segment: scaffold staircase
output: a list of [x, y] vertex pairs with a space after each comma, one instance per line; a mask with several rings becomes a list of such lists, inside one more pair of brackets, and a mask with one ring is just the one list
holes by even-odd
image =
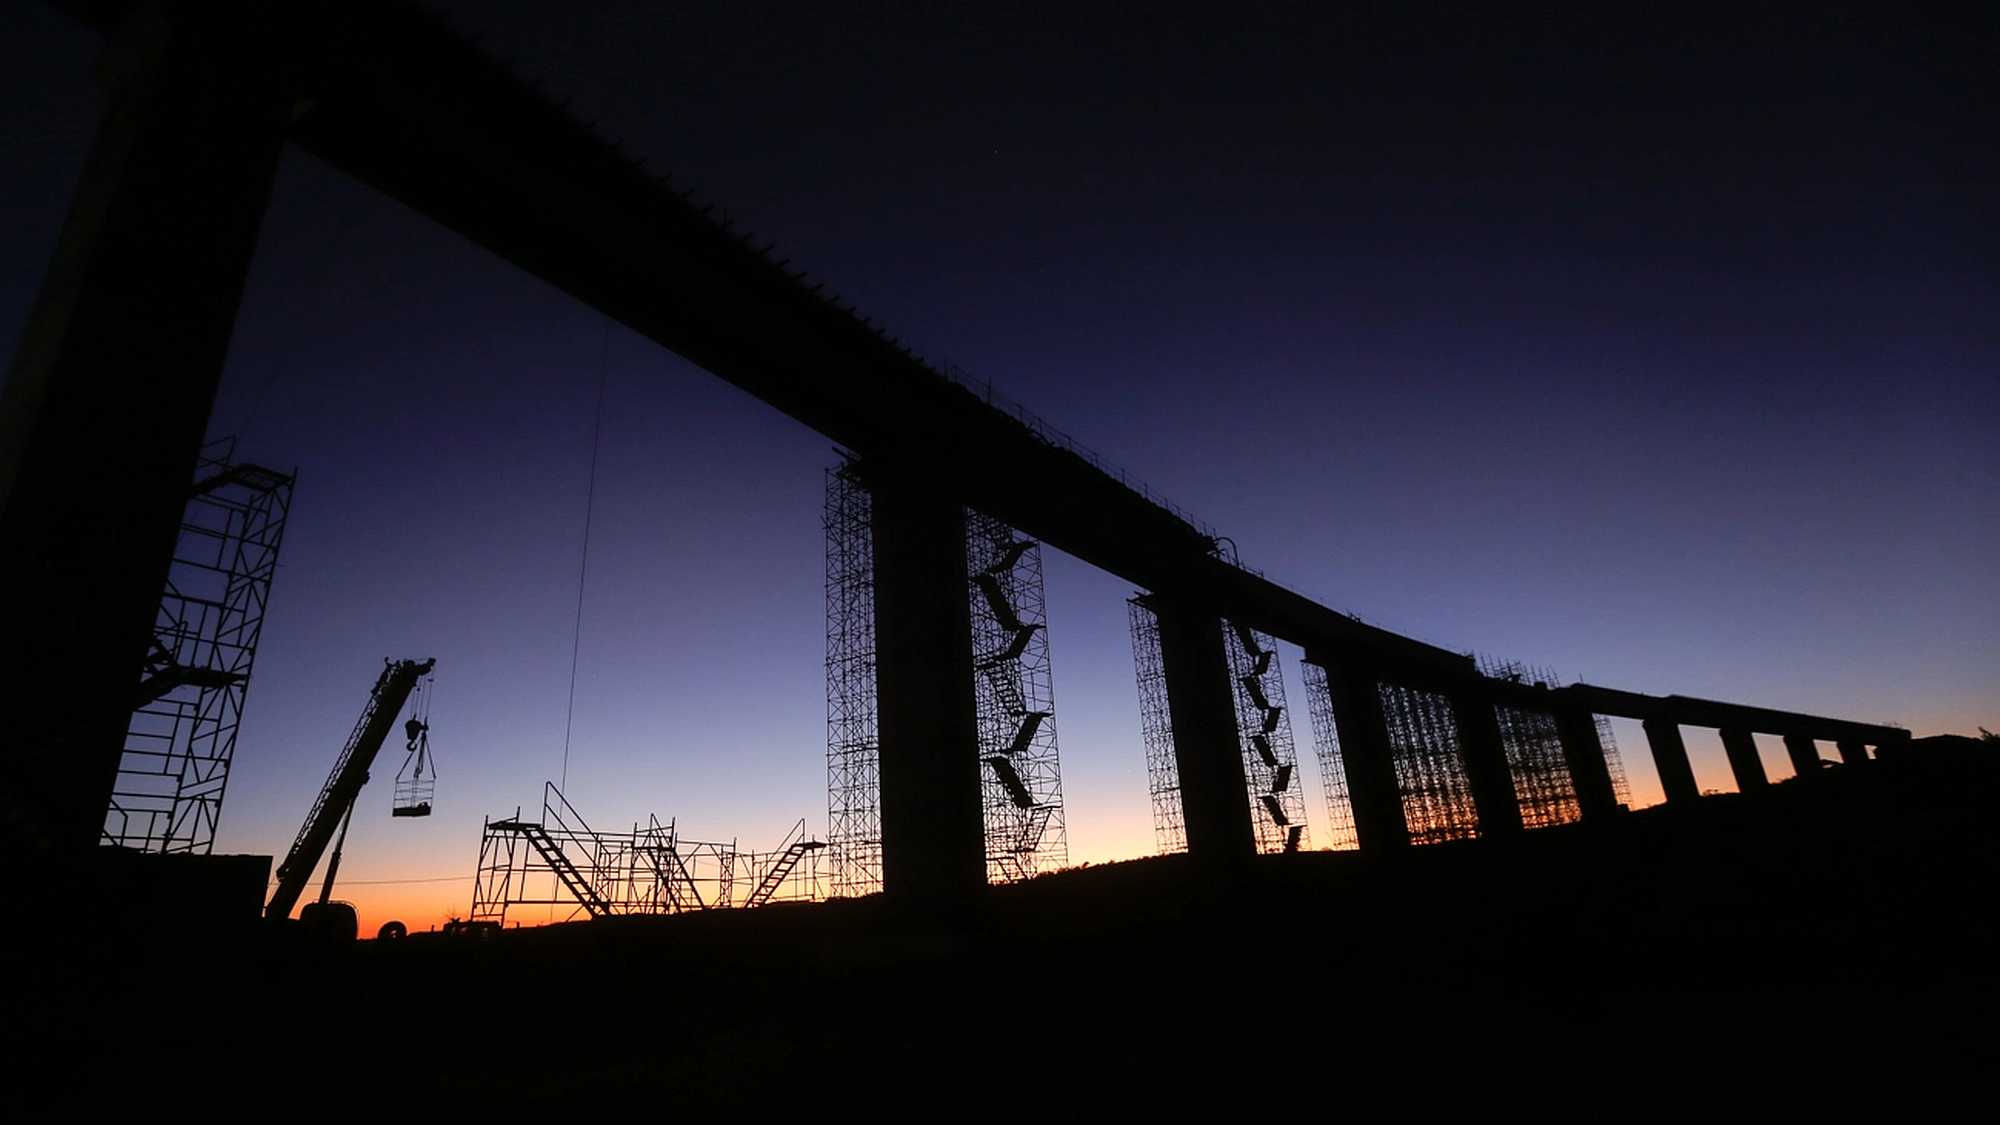
[[562, 884], [592, 918], [607, 916], [613, 912], [611, 906], [566, 854], [558, 841], [542, 824], [520, 819], [491, 822], [490, 829], [515, 833], [528, 841]]
[[1039, 849], [1042, 838], [1055, 810], [1052, 806], [1041, 805], [1029, 808], [1020, 824], [1018, 833], [1003, 851], [993, 857], [1012, 882], [1031, 878], [1035, 871], [1022, 858], [1031, 856]]
[[650, 813], [648, 827], [638, 838], [638, 851], [647, 860], [670, 912], [708, 909], [679, 850], [677, 828], [673, 821], [663, 827]]
[[1286, 719], [1282, 678], [1276, 675], [1276, 650], [1251, 627], [1240, 621], [1227, 623], [1235, 641], [1229, 659], [1239, 687], [1238, 706], [1244, 747], [1246, 780], [1255, 780], [1251, 810], [1261, 810], [1269, 825], [1260, 821], [1256, 829], [1259, 850], [1295, 852], [1303, 845], [1305, 831], [1303, 799], [1295, 790], [1297, 774], [1289, 730], [1281, 731]]
[[745, 907], [757, 907], [769, 903], [785, 880], [807, 854], [825, 847], [824, 842], [804, 838], [805, 821], [801, 819], [781, 846], [782, 850], [744, 903]]

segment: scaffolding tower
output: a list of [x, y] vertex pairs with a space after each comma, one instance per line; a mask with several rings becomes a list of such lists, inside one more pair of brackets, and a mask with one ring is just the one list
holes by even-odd
[[[1251, 825], [1258, 852], [1267, 854], [1303, 850], [1309, 847], [1305, 798], [1275, 645], [1270, 637], [1240, 624], [1224, 621], [1222, 632], [1235, 695], [1235, 707]], [[1128, 600], [1141, 723], [1158, 855], [1186, 851], [1180, 784], [1157, 616], [1141, 594]]]
[[[1525, 825], [1530, 828], [1572, 822], [1581, 816], [1567, 759], [1562, 755], [1553, 714], [1543, 711], [1501, 707], [1499, 717]], [[1617, 804], [1629, 808], [1631, 804], [1629, 783], [1610, 720], [1605, 715], [1591, 715]], [[1555, 689], [1563, 684], [1552, 667], [1533, 668], [1517, 661], [1480, 657], [1481, 672], [1491, 678]]]
[[1615, 798], [1618, 804], [1626, 809], [1630, 809], [1632, 804], [1628, 779], [1616, 741], [1610, 720], [1607, 716], [1594, 714], [1593, 718], [1611, 779]]
[[[995, 518], [968, 509], [964, 511], [968, 609], [988, 882], [1014, 882], [1066, 864], [1067, 851], [1040, 545]], [[828, 742], [828, 836], [832, 894], [855, 897], [882, 890], [879, 729], [876, 673], [871, 496], [853, 461], [827, 472], [825, 501]]]
[[1523, 828], [1533, 829], [1572, 823], [1581, 818], [1581, 810], [1553, 712], [1501, 705], [1495, 711]]
[[[1555, 715], [1549, 710], [1503, 705], [1496, 706], [1496, 716], [1523, 826], [1531, 829], [1571, 823], [1581, 819], [1581, 808], [1560, 737]], [[1491, 679], [1548, 686], [1555, 682], [1552, 672], [1529, 668], [1519, 662], [1480, 658], [1481, 672]]]
[[1477, 837], [1478, 820], [1450, 699], [1443, 694], [1383, 682], [1379, 691], [1391, 757], [1411, 843], [1428, 844]]
[[990, 883], [1016, 882], [1067, 863], [1067, 843], [1053, 702], [1053, 690], [1040, 545], [991, 515], [966, 511], [966, 546], [979, 751], [981, 760], [987, 878]]
[[1186, 837], [1158, 619], [1140, 596], [1128, 599], [1142, 738], [1146, 760], [1157, 852], [1162, 855], [1186, 852]]
[[877, 710], [871, 498], [850, 461], [827, 471], [823, 521], [826, 543], [826, 674], [827, 684], [828, 840], [832, 895], [861, 896], [882, 890], [879, 734]]
[[154, 853], [209, 853], [212, 849], [293, 490], [294, 476], [235, 460], [233, 439], [206, 446], [198, 460], [146, 658], [134, 690], [132, 712], [101, 835], [106, 844]]
[[1307, 692], [1308, 708], [1329, 822], [1328, 847], [1333, 850], [1357, 850], [1359, 845], [1332, 706], [1326, 668], [1307, 660], [1301, 666]]
[[1253, 833], [1259, 852], [1269, 854], [1301, 851], [1310, 848], [1303, 781], [1297, 766], [1297, 753], [1286, 703], [1284, 683], [1274, 639], [1241, 623], [1225, 621], [1223, 630], [1236, 698], [1235, 705]]
[[565, 920], [630, 915], [664, 915], [711, 909], [756, 908], [775, 902], [817, 901], [824, 897], [819, 859], [825, 844], [809, 837], [802, 818], [776, 848], [762, 852], [738, 850], [737, 844], [683, 839], [673, 821], [662, 823], [654, 816], [624, 832], [595, 831], [552, 782], [545, 784], [543, 808], [533, 821], [520, 815], [484, 820], [469, 921], [505, 924], [510, 909], [527, 906], [563, 907]]

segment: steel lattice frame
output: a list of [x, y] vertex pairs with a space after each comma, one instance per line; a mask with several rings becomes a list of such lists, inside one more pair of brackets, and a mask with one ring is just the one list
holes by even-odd
[[211, 446], [199, 460], [156, 619], [151, 649], [135, 690], [136, 699], [100, 838], [107, 844], [158, 853], [207, 853], [212, 850], [293, 489], [294, 477], [253, 465], [233, 463], [233, 444]]
[[1139, 597], [1128, 600], [1141, 725], [1158, 855], [1185, 852], [1186, 839], [1158, 619]]
[[1225, 621], [1223, 631], [1235, 695], [1235, 706], [1252, 829], [1259, 853], [1271, 854], [1309, 849], [1305, 793], [1286, 701], [1282, 674], [1274, 639], [1249, 627]]
[[1052, 678], [1040, 544], [1019, 536], [1008, 524], [970, 509], [966, 514], [967, 566], [988, 882], [1015, 882], [1067, 864], [1067, 842], [1054, 711]]
[[1477, 812], [1462, 757], [1451, 701], [1443, 695], [1384, 682], [1379, 688], [1391, 759], [1394, 766], [1410, 840], [1421, 845], [1477, 837]]
[[1301, 666], [1307, 692], [1308, 708], [1330, 825], [1328, 846], [1333, 850], [1357, 850], [1359, 845], [1332, 706], [1326, 668], [1308, 661]]
[[1609, 717], [1602, 715], [1592, 715], [1611, 779], [1615, 797], [1618, 803], [1627, 809], [1631, 808], [1631, 795], [1627, 776]]
[[[741, 908], [783, 901], [817, 901], [825, 897], [818, 846], [806, 840], [803, 819], [774, 851], [740, 851], [734, 843], [695, 841], [680, 837], [673, 821], [663, 824], [654, 816], [627, 832], [594, 831], [551, 783], [545, 786], [544, 807], [536, 820], [486, 818], [468, 920], [505, 923], [509, 910], [525, 906], [566, 907], [562, 921], [585, 915], [661, 915], [709, 909]], [[581, 896], [557, 869], [561, 862], [586, 891]]]
[[[1566, 757], [1562, 756], [1552, 713], [1501, 707], [1498, 712], [1525, 826], [1534, 827], [1573, 822], [1581, 815]], [[1609, 718], [1593, 713], [1592, 717], [1616, 802], [1628, 808], [1631, 802], [1629, 783]], [[1531, 668], [1521, 663], [1482, 657], [1479, 662], [1483, 673], [1491, 678], [1556, 687], [1562, 683], [1552, 668]]]
[[[969, 510], [965, 514], [969, 608], [988, 880], [1009, 883], [1065, 864], [1067, 849], [1040, 548], [999, 521]], [[879, 737], [870, 495], [850, 462], [828, 472], [824, 514], [826, 545], [829, 865], [834, 896], [864, 895], [882, 890]]]
[[879, 737], [877, 711], [871, 498], [850, 465], [844, 464], [827, 472], [824, 514], [826, 545], [826, 666], [827, 688], [828, 835], [831, 893], [836, 896], [859, 896], [882, 890]]
[[1501, 706], [1495, 711], [1523, 825], [1531, 829], [1572, 823], [1580, 819], [1581, 811], [1553, 712]]
[[[1523, 826], [1531, 829], [1571, 823], [1581, 819], [1581, 809], [1553, 712], [1503, 705], [1496, 707], [1496, 716]], [[1551, 672], [1532, 670], [1517, 662], [1481, 659], [1482, 673], [1491, 678], [1513, 682], [1538, 681], [1545, 685], [1555, 682]]]

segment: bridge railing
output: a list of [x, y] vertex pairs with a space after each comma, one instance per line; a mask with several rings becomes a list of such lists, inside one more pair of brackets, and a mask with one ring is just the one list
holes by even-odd
[[936, 368], [946, 378], [976, 395], [988, 405], [1009, 415], [1046, 444], [1076, 455], [1152, 503], [1160, 506], [1210, 539], [1218, 537], [1215, 528], [1162, 495], [1153, 493], [1145, 482], [1128, 474], [1123, 468], [1106, 461], [1096, 452], [1020, 403], [995, 390], [991, 380], [977, 377], [946, 360]]

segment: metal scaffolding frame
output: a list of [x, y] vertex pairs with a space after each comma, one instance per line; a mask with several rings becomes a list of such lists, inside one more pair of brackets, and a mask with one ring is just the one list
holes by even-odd
[[827, 471], [823, 523], [826, 541], [826, 630], [828, 837], [832, 895], [859, 896], [882, 890], [879, 733], [877, 709], [872, 523], [872, 498], [849, 462]]
[[1594, 714], [1593, 718], [1611, 779], [1615, 800], [1627, 810], [1633, 806], [1626, 772], [1609, 717]]
[[1441, 694], [1383, 682], [1379, 690], [1391, 760], [1394, 766], [1410, 842], [1424, 845], [1478, 836], [1478, 816], [1462, 754], [1451, 699]]
[[[1269, 854], [1310, 848], [1304, 792], [1275, 643], [1269, 636], [1225, 620], [1222, 625], [1227, 663], [1230, 669], [1248, 801], [1247, 814], [1258, 852]], [[1158, 620], [1141, 595], [1128, 600], [1141, 726], [1158, 855], [1186, 851], [1181, 793]]]
[[[1066, 865], [1067, 849], [1040, 545], [996, 519], [968, 509], [964, 512], [970, 635], [988, 882], [1013, 882]], [[827, 471], [823, 522], [826, 539], [826, 641], [829, 863], [832, 895], [857, 896], [882, 890], [879, 729], [876, 667], [871, 496], [851, 460]]]
[[1128, 600], [1142, 739], [1146, 760], [1157, 852], [1162, 855], [1186, 852], [1186, 837], [1158, 619], [1139, 596]]
[[234, 459], [233, 438], [205, 447], [198, 461], [144, 666], [135, 689], [133, 708], [101, 835], [106, 844], [155, 853], [207, 853], [212, 850], [296, 477]]
[[1530, 829], [1573, 823], [1581, 818], [1581, 810], [1553, 712], [1499, 705], [1495, 712], [1523, 826]]
[[[1553, 711], [1499, 704], [1496, 716], [1523, 826], [1531, 829], [1571, 823], [1581, 819], [1581, 808]], [[1481, 658], [1479, 663], [1484, 676], [1513, 683], [1537, 683], [1546, 687], [1556, 682], [1551, 671], [1529, 668], [1518, 662]]]
[[680, 836], [674, 821], [660, 822], [655, 815], [626, 832], [595, 831], [552, 782], [545, 783], [543, 808], [535, 820], [525, 819], [518, 808], [512, 817], [485, 819], [468, 920], [505, 924], [508, 910], [525, 906], [566, 907], [565, 919], [630, 915], [663, 915], [710, 909], [755, 908], [774, 902], [818, 901], [825, 897], [819, 856], [826, 845], [807, 836], [805, 819], [800, 819], [774, 850], [757, 852], [739, 850], [738, 844], [689, 840]]
[[1329, 822], [1329, 839], [1326, 846], [1332, 850], [1358, 850], [1359, 844], [1332, 705], [1327, 670], [1320, 665], [1307, 661], [1301, 664], [1315, 746]]
[[1067, 864], [1067, 849], [1040, 544], [1018, 535], [1011, 525], [970, 509], [966, 514], [967, 569], [988, 882], [1016, 882]]
[[[1525, 827], [1539, 827], [1580, 820], [1581, 812], [1566, 758], [1562, 753], [1552, 712], [1502, 706], [1497, 711]], [[1609, 717], [1593, 713], [1592, 717], [1617, 804], [1631, 808], [1630, 785]], [[1491, 678], [1554, 688], [1564, 683], [1553, 669], [1481, 656], [1478, 661], [1483, 674]]]
[[1297, 765], [1297, 753], [1286, 703], [1286, 694], [1275, 642], [1271, 637], [1242, 624], [1224, 620], [1223, 631], [1235, 695], [1235, 707], [1252, 828], [1258, 851], [1267, 854], [1302, 851], [1310, 848], [1303, 780]]

